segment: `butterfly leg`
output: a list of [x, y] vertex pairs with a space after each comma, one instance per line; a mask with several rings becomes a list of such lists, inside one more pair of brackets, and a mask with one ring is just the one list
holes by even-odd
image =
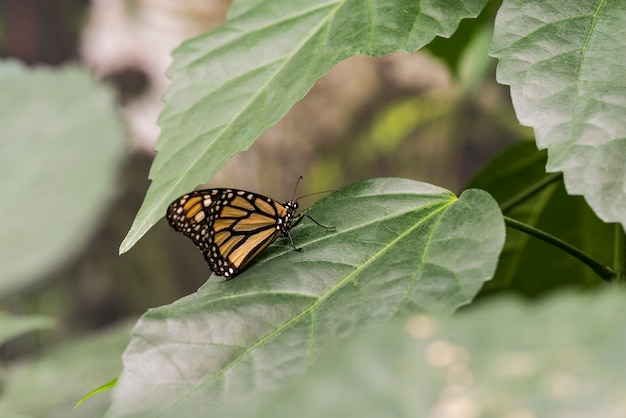
[[293, 228], [294, 227], [300, 223], [304, 217], [306, 217], [313, 221], [315, 224], [323, 228], [330, 229], [335, 229], [335, 227], [333, 226], [329, 226], [323, 225], [307, 214], [301, 214], [297, 219], [292, 225], [291, 227]]
[[284, 235], [286, 235], [289, 239], [291, 244], [294, 249], [295, 250], [300, 252], [302, 251], [302, 247], [296, 247], [290, 232], [291, 227], [292, 228], [296, 226], [301, 222], [304, 217], [308, 217], [310, 219], [317, 225], [324, 228], [330, 229], [334, 229], [336, 227], [332, 226], [326, 226], [321, 224], [307, 214], [302, 214], [292, 223], [290, 228]]
[[289, 238], [291, 244], [295, 251], [302, 252], [302, 247], [296, 247], [294, 243], [293, 239], [290, 232], [288, 230], [287, 235], [288, 239]]

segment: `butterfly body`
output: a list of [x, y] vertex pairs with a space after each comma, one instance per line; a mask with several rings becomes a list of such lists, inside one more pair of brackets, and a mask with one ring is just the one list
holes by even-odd
[[243, 269], [264, 249], [280, 235], [288, 237], [294, 249], [299, 250], [293, 243], [290, 231], [303, 217], [294, 215], [299, 205], [295, 200], [287, 201], [282, 204], [268, 197], [242, 190], [221, 188], [195, 191], [181, 196], [169, 205], [166, 217], [171, 226], [191, 239], [202, 252], [211, 270], [216, 274], [231, 279]]

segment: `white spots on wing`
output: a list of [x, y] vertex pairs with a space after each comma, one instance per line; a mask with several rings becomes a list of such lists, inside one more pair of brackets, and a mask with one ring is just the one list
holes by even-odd
[[199, 211], [194, 217], [195, 221], [197, 222], [201, 222], [205, 217], [205, 213], [203, 211]]

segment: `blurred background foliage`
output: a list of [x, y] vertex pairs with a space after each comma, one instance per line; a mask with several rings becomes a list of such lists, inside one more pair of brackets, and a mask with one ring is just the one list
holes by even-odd
[[[10, 340], [0, 348], [0, 356], [5, 366], [46, 352], [48, 348], [75, 337], [138, 316], [150, 307], [166, 304], [198, 289], [211, 273], [190, 241], [161, 222], [127, 254], [118, 257], [118, 248], [133, 219], [149, 183], [147, 178], [158, 130], [156, 119], [162, 106], [161, 97], [169, 83], [164, 74], [170, 60], [169, 53], [181, 41], [222, 23], [230, 2], [161, 1], [5, 0], [0, 6], [0, 55], [33, 66], [57, 67], [78, 62], [116, 92], [118, 110], [127, 130], [128, 151], [117, 175], [115, 191], [92, 226], [88, 241], [78, 243], [74, 253], [50, 268], [37, 283], [0, 296], [0, 310], [18, 314], [46, 315], [56, 319], [57, 327]], [[493, 1], [478, 19], [464, 21], [452, 39], [437, 39], [427, 49], [411, 55], [400, 54], [374, 59], [355, 55], [334, 68], [285, 118], [261, 137], [249, 151], [236, 155], [211, 182], [211, 186], [243, 188], [284, 200], [290, 198], [298, 175], [304, 176], [299, 194], [339, 187], [366, 177], [397, 176], [433, 183], [459, 193], [474, 174], [497, 153], [532, 136], [532, 130], [519, 126], [506, 88], [495, 83], [495, 61], [487, 57], [493, 15], [500, 2]], [[60, 212], [60, 206], [45, 209]], [[179, 280], [184, 270], [185, 281]]]

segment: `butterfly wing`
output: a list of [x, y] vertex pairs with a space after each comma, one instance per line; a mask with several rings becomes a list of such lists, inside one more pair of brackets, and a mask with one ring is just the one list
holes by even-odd
[[211, 270], [217, 274], [230, 278], [234, 277], [244, 268], [264, 249], [290, 226], [291, 214], [286, 207], [270, 198], [246, 191], [229, 189], [210, 189], [193, 192], [180, 197], [169, 206], [167, 216], [170, 225], [190, 238], [200, 248]]
[[287, 209], [279, 203], [267, 197], [244, 191], [235, 191], [233, 196], [220, 208], [219, 215], [215, 218], [213, 226], [214, 234], [214, 244], [211, 250], [204, 255], [210, 266], [217, 265], [218, 270], [216, 273], [228, 277], [232, 277], [245, 267], [264, 249], [278, 237], [282, 232], [279, 227], [287, 216]]
[[212, 226], [216, 203], [224, 192], [224, 189], [210, 189], [191, 192], [180, 197], [170, 204], [167, 210], [166, 218], [171, 226], [176, 230], [182, 233], [192, 240], [201, 251], [206, 251], [212, 246]]

